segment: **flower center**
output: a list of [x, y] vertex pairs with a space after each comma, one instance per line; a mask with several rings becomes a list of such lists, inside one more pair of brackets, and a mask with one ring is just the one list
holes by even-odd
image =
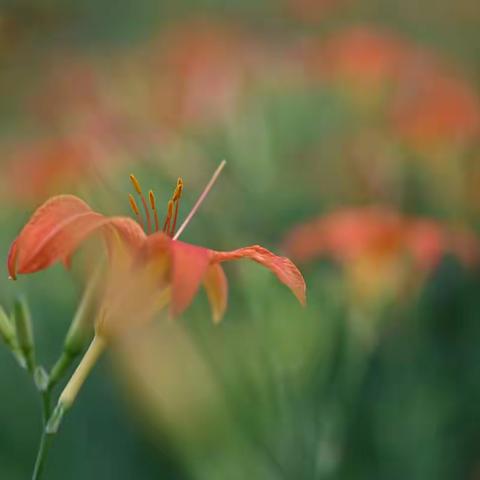
[[[141, 201], [146, 221], [146, 231], [148, 234], [152, 233], [152, 220], [151, 211], [153, 216], [155, 232], [159, 232], [159, 220], [155, 196], [151, 189], [148, 194], [149, 200], [149, 205], [148, 205], [138, 180], [132, 173], [130, 179], [135, 190]], [[168, 202], [166, 215], [162, 231], [172, 238], [174, 236], [177, 222], [180, 200], [183, 189], [183, 182], [182, 178], [178, 178], [176, 186], [172, 196]], [[129, 200], [131, 208], [138, 222], [145, 231], [145, 223], [141, 212], [133, 195], [129, 193]]]

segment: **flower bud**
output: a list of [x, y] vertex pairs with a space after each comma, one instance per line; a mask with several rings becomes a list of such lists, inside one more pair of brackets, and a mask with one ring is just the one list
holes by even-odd
[[47, 373], [43, 367], [38, 365], [35, 369], [34, 376], [34, 381], [37, 388], [40, 392], [44, 392], [47, 391], [49, 383], [49, 378]]
[[75, 357], [83, 351], [91, 338], [93, 331], [93, 322], [92, 318], [95, 312], [96, 305], [95, 298], [95, 282], [93, 282], [87, 286], [86, 290], [65, 338], [64, 347], [64, 352], [71, 357]]
[[92, 336], [93, 332], [93, 323], [92, 319], [95, 312], [96, 304], [95, 294], [100, 276], [100, 271], [96, 272], [86, 288], [83, 296], [75, 314], [75, 316], [67, 333], [64, 343], [63, 351], [60, 357], [50, 372], [49, 381], [49, 388], [52, 388], [63, 376], [74, 360], [85, 348]]
[[28, 370], [33, 373], [35, 368], [35, 353], [33, 331], [30, 313], [26, 302], [24, 298], [20, 298], [15, 301], [14, 308], [14, 314], [16, 329], [18, 344], [18, 346], [26, 361]]
[[0, 335], [3, 339], [5, 343], [9, 346], [9, 348], [13, 350], [16, 345], [16, 335], [15, 328], [8, 316], [2, 307], [0, 307]]

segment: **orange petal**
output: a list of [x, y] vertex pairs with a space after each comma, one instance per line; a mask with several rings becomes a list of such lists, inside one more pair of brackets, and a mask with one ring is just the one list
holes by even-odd
[[278, 256], [266, 249], [257, 245], [255, 245], [227, 252], [211, 251], [212, 258], [211, 259], [212, 263], [239, 259], [244, 258], [248, 258], [270, 269], [277, 277], [280, 281], [290, 288], [302, 305], [306, 305], [306, 287], [304, 279], [297, 267], [288, 258]]
[[17, 272], [22, 274], [35, 272], [48, 267], [58, 260], [63, 260], [71, 256], [80, 243], [96, 230], [107, 225], [113, 226], [123, 238], [130, 242], [137, 241], [143, 233], [138, 225], [131, 219], [108, 218], [91, 210], [87, 204], [77, 197], [70, 195], [60, 195], [52, 198], [38, 208], [11, 246], [7, 262], [10, 278], [15, 278]]
[[169, 281], [169, 277], [171, 268], [171, 251], [172, 239], [163, 232], [158, 232], [148, 236], [143, 243], [136, 260], [139, 265], [147, 263], [160, 276], [159, 280], [164, 281]]
[[210, 261], [210, 250], [178, 241], [171, 241], [172, 263], [172, 301], [171, 310], [173, 315], [175, 316], [183, 312], [189, 305], [195, 296], [208, 268]]
[[119, 233], [123, 240], [129, 245], [133, 247], [140, 247], [146, 239], [146, 236], [141, 226], [134, 220], [128, 217], [110, 217], [106, 223], [107, 226], [113, 227], [115, 231]]
[[228, 289], [228, 285], [226, 277], [222, 267], [218, 264], [211, 264], [207, 270], [204, 280], [204, 285], [212, 310], [214, 323], [220, 322], [225, 312], [227, 304]]
[[17, 240], [14, 240], [11, 245], [9, 251], [7, 259], [7, 268], [9, 273], [9, 277], [13, 280], [17, 279], [16, 278], [16, 263], [18, 251], [17, 244]]

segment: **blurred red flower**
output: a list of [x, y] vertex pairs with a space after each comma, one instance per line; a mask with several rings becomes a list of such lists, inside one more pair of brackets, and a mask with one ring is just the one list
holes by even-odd
[[391, 111], [391, 115], [394, 127], [399, 134], [413, 147], [421, 150], [435, 148], [441, 148], [465, 144], [477, 138], [480, 128], [480, 100], [475, 91], [469, 86], [467, 82], [445, 71], [441, 67], [431, 68], [427, 67], [410, 75], [405, 74], [405, 80], [401, 82], [393, 100]]
[[61, 138], [37, 140], [29, 144], [14, 148], [11, 152], [6, 154], [6, 158], [3, 179], [5, 183], [5, 191], [9, 197], [14, 196], [17, 201], [31, 203], [41, 198], [60, 191], [65, 188], [73, 188], [89, 173], [93, 162], [93, 153], [92, 146], [87, 142], [72, 138], [63, 137]]
[[[413, 52], [412, 48], [409, 44], [393, 34], [365, 26], [366, 27], [356, 27], [334, 33], [323, 42], [314, 42], [309, 46], [307, 45], [305, 58], [307, 71], [312, 75], [337, 81], [347, 82], [360, 88], [371, 87], [380, 87], [386, 82], [396, 81], [401, 74], [406, 62]], [[371, 91], [364, 91], [368, 95]]]
[[[408, 298], [421, 284], [427, 274], [433, 270], [447, 252], [452, 252], [466, 267], [478, 264], [480, 253], [478, 240], [471, 231], [450, 229], [437, 221], [406, 216], [386, 207], [374, 206], [342, 209], [297, 227], [286, 237], [285, 248], [288, 255], [300, 262], [310, 262], [321, 257], [329, 257], [339, 262], [346, 277], [346, 285], [350, 293], [352, 304], [361, 309], [367, 309], [369, 316], [374, 315], [375, 309], [387, 300]], [[372, 333], [371, 326], [362, 323], [361, 329], [370, 338]]]
[[219, 23], [199, 21], [191, 21], [171, 29], [162, 34], [155, 44], [153, 95], [161, 118], [168, 124], [178, 126], [193, 124], [200, 125], [226, 119], [237, 109], [238, 102], [255, 67], [261, 65], [257, 60], [261, 50], [258, 43], [251, 42], [246, 35], [238, 32], [234, 26]]
[[477, 240], [471, 231], [451, 229], [434, 220], [405, 216], [394, 210], [379, 206], [344, 208], [294, 228], [287, 237], [285, 243], [286, 251], [299, 262], [308, 262], [323, 256], [329, 256], [345, 265], [365, 257], [388, 258], [410, 257], [419, 270], [427, 271], [436, 267], [444, 254], [450, 252], [454, 254], [467, 266], [472, 266], [478, 261], [480, 252]]

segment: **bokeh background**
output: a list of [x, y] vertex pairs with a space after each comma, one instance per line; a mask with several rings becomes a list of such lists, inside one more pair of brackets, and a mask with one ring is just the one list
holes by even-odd
[[[106, 356], [96, 368], [62, 426], [47, 465], [47, 479], [163, 479], [167, 480], [320, 479], [480, 479], [480, 289], [478, 236], [480, 212], [480, 55], [480, 11], [477, 0], [431, 0], [398, 2], [391, 0], [137, 1], [3, 0], [0, 7], [0, 222], [1, 255], [36, 207], [54, 193], [76, 193], [102, 212], [128, 215], [129, 173], [134, 172], [146, 189], [154, 188], [160, 205], [166, 204], [178, 176], [184, 177], [185, 189], [181, 212], [184, 217], [221, 159], [229, 161], [222, 176], [182, 239], [221, 250], [257, 243], [290, 256], [301, 267], [308, 285], [308, 307], [303, 310], [270, 273], [246, 261], [226, 266], [231, 288], [225, 321], [214, 327], [204, 295], [175, 323], [160, 320]], [[69, 273], [60, 266], [10, 282], [2, 265], [0, 301], [8, 310], [19, 293], [27, 295], [33, 316], [39, 362], [48, 367], [54, 363], [84, 287], [78, 258]], [[3, 345], [0, 349], [0, 479], [29, 479], [41, 429], [40, 407], [31, 382]]]

